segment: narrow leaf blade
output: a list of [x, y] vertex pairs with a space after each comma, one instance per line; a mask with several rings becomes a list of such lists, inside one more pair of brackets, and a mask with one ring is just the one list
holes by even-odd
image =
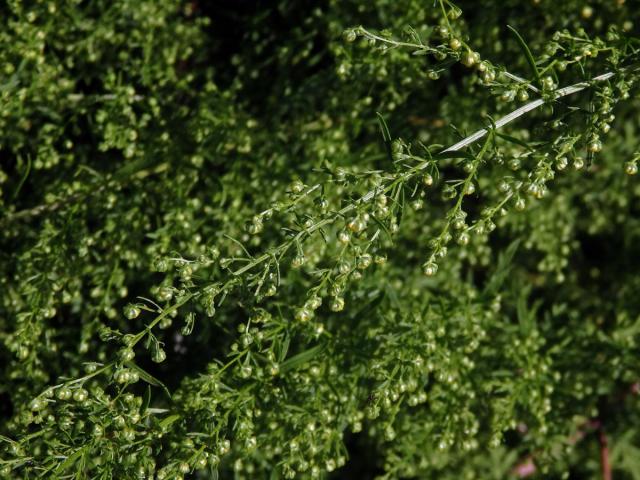
[[169, 398], [171, 398], [171, 395], [167, 387], [159, 380], [138, 366], [132, 363], [127, 363], [127, 367], [132, 369], [138, 374], [140, 378], [149, 384], [158, 387], [162, 388]]
[[541, 87], [540, 74], [532, 54], [526, 43], [522, 37], [513, 26], [507, 25], [507, 28], [513, 32], [523, 52], [535, 78], [536, 84], [540, 89]]
[[280, 371], [285, 372], [294, 369], [303, 364], [309, 361], [321, 352], [325, 347], [325, 345], [318, 345], [300, 353], [294, 356], [283, 362], [280, 366]]

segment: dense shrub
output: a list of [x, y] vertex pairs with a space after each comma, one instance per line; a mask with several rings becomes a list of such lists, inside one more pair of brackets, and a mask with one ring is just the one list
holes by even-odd
[[329, 0], [318, 2], [184, 1], [9, 1], [0, 7], [0, 478], [442, 478], [610, 478], [640, 478], [640, 378], [639, 374], [640, 290], [639, 143], [640, 10], [636, 1], [569, 1]]

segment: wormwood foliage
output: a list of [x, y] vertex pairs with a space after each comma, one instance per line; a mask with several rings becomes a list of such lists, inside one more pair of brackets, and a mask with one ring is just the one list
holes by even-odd
[[640, 310], [639, 143], [640, 9], [636, 1], [565, 1], [333, 0], [318, 2], [7, 0], [0, 7], [0, 478], [143, 478], [422, 478], [459, 479], [640, 477]]

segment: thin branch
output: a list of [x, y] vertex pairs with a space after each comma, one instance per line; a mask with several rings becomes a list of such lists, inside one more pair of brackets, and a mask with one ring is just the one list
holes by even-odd
[[602, 477], [603, 480], [612, 480], [612, 470], [610, 460], [609, 449], [608, 444], [608, 440], [603, 426], [600, 427], [598, 436], [599, 440], [600, 448], [600, 454]]
[[[593, 78], [590, 82], [581, 82], [558, 90], [554, 92], [553, 100], [557, 100], [561, 98], [578, 92], [590, 87], [592, 83], [605, 81], [613, 77], [615, 73], [609, 72]], [[515, 120], [521, 116], [543, 105], [548, 101], [541, 98], [530, 102], [517, 109], [495, 122], [495, 129], [500, 128]], [[475, 142], [483, 137], [489, 132], [489, 128], [483, 128], [465, 138], [459, 142], [444, 150], [442, 153], [456, 151], [461, 149]]]

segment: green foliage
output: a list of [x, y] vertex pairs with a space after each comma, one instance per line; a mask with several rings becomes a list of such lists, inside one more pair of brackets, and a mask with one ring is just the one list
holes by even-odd
[[618, 478], [640, 478], [639, 352], [640, 300], [638, 182], [639, 143], [640, 11], [634, 1], [503, 1], [335, 0], [311, 2], [55, 1], [9, 1], [0, 6], [0, 478], [482, 478], [596, 478], [613, 470]]

